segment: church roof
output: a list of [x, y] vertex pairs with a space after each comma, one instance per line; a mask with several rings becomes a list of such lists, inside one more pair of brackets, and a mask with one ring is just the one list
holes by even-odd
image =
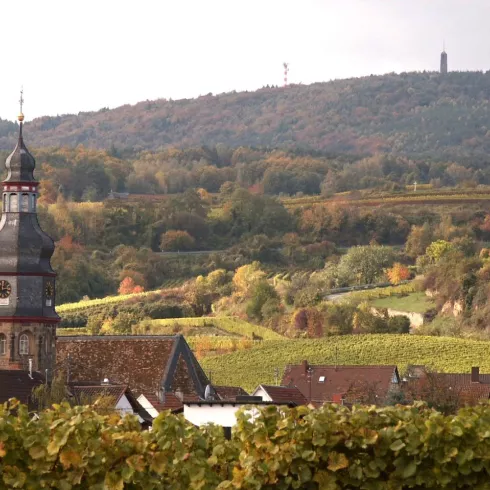
[[182, 335], [170, 336], [105, 336], [57, 337], [57, 368], [69, 369], [70, 382], [93, 382], [97, 385], [106, 378], [112, 383], [128, 385], [133, 391], [151, 394], [180, 391], [185, 395], [204, 396], [204, 390], [209, 381]]
[[24, 143], [22, 131], [23, 122], [20, 122], [20, 125], [18, 142], [14, 150], [9, 156], [6, 161], [6, 167], [8, 171], [7, 177], [3, 182], [15, 182], [36, 183], [33, 173], [35, 168], [35, 160], [28, 150]]

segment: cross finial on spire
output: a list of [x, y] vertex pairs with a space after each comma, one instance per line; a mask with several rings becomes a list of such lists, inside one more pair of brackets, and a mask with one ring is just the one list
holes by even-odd
[[18, 119], [20, 123], [22, 123], [24, 119], [23, 108], [24, 99], [23, 98], [23, 87], [21, 87], [20, 94], [19, 105], [20, 103], [20, 112], [18, 116]]

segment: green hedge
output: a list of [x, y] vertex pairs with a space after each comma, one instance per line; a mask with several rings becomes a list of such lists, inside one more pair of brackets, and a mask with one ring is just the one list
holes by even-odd
[[0, 405], [0, 488], [24, 488], [33, 490], [42, 488], [112, 490], [131, 489], [210, 490], [214, 489], [281, 490], [292, 489], [313, 490], [364, 489], [371, 490], [420, 489], [488, 489], [490, 485], [490, 405], [464, 409], [456, 415], [445, 416], [424, 406], [376, 408], [372, 407], [348, 409], [331, 405], [312, 412], [306, 407], [286, 409], [268, 405], [253, 422], [241, 412], [231, 441], [226, 441], [218, 427], [197, 428], [185, 422], [182, 416], [163, 414], [156, 419], [152, 431], [140, 431], [138, 422], [132, 416], [122, 419], [117, 415], [100, 415], [88, 407], [57, 406], [40, 414], [39, 420], [33, 420], [25, 407]]

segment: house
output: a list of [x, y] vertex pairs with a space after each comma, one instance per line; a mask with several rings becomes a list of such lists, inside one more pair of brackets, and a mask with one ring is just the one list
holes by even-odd
[[[154, 418], [163, 411], [170, 410], [174, 413], [181, 413], [183, 410], [183, 405], [187, 402], [197, 402], [203, 399], [195, 396], [184, 396], [183, 393], [164, 393], [160, 396], [143, 393], [138, 397], [138, 401], [148, 412]], [[238, 396], [246, 396], [249, 394], [240, 387], [228, 386], [213, 386], [212, 387], [216, 401], [235, 401]]]
[[99, 385], [73, 385], [69, 386], [69, 391], [74, 398], [77, 405], [92, 404], [98, 404], [109, 411], [117, 411], [123, 416], [129, 414], [137, 416], [143, 427], [147, 427], [151, 426], [152, 418], [150, 414], [143, 408], [127, 385], [112, 385], [107, 382]]
[[294, 386], [283, 386], [263, 385], [259, 385], [252, 394], [254, 396], [259, 396], [264, 401], [287, 405], [292, 403], [298, 406], [301, 405], [308, 405], [308, 400], [298, 388]]
[[35, 408], [35, 404], [32, 395], [33, 389], [44, 383], [44, 379], [41, 373], [24, 371], [15, 369], [16, 370], [0, 370], [0, 403], [4, 403], [10, 399], [14, 398], [27, 405], [31, 408]]
[[439, 373], [430, 371], [423, 366], [418, 366], [414, 370], [412, 365], [408, 367], [408, 376], [404, 378], [403, 389], [407, 400], [422, 400], [427, 402], [442, 409], [451, 411], [465, 405], [474, 405], [481, 401], [490, 400], [490, 374], [481, 374], [479, 367], [472, 367], [471, 373]]
[[129, 336], [85, 336], [59, 337], [57, 341], [57, 368], [67, 373], [70, 384], [86, 384], [90, 382], [95, 386], [107, 377], [113, 384], [129, 386], [138, 397], [144, 395], [146, 401], [141, 397], [142, 404], [149, 409], [149, 404], [154, 401], [159, 411], [166, 409], [174, 410], [180, 408], [184, 399], [203, 400], [209, 380], [182, 335], [169, 336], [149, 335]]
[[[205, 425], [210, 423], [222, 426], [228, 438], [231, 434], [231, 429], [236, 423], [236, 413], [244, 407], [248, 407], [246, 411], [250, 414], [253, 420], [259, 413], [258, 407], [273, 405], [279, 405], [271, 401], [264, 401], [258, 396], [238, 396], [235, 401], [215, 400], [205, 400], [184, 402], [183, 414], [186, 420], [197, 426]], [[286, 405], [290, 407], [296, 406], [295, 403], [290, 402], [288, 403], [280, 403], [280, 405]]]
[[285, 370], [281, 385], [289, 387], [296, 387], [312, 406], [320, 406], [326, 403], [350, 404], [354, 403], [373, 404], [381, 405], [385, 403], [391, 394], [399, 390], [400, 384], [400, 378], [397, 367], [393, 365], [363, 366], [329, 365], [310, 365], [306, 360], [298, 365], [288, 365]]

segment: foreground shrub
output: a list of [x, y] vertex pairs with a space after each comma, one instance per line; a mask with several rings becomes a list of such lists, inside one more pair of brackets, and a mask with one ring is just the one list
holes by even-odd
[[490, 480], [490, 405], [462, 409], [456, 415], [446, 416], [421, 404], [383, 408], [365, 407], [351, 409], [330, 405], [313, 411], [305, 407], [291, 409], [269, 406], [256, 413], [253, 422], [249, 414], [241, 412], [231, 440], [226, 441], [219, 427], [195, 428], [181, 417], [162, 413], [155, 421], [152, 432], [141, 432], [135, 416], [99, 415], [89, 407], [57, 406], [40, 414], [39, 420], [33, 420], [25, 408], [15, 404], [0, 406], [0, 479], [3, 488], [114, 489], [204, 489], [282, 490], [377, 489], [488, 489]]

